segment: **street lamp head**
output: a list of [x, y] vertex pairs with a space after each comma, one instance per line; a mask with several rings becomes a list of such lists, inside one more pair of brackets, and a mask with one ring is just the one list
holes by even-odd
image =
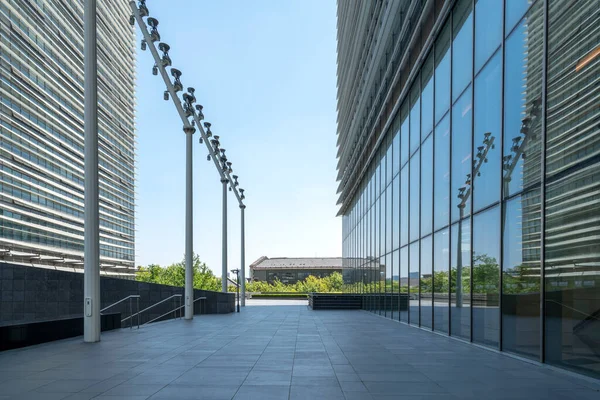
[[196, 105], [195, 107], [198, 113], [198, 117], [199, 121], [202, 121], [204, 119], [204, 115], [202, 111], [203, 110], [203, 106], [201, 105]]
[[193, 113], [193, 109], [192, 105], [196, 100], [194, 96], [187, 93], [183, 93], [183, 98], [187, 106], [189, 106], [191, 112]]
[[146, 17], [149, 15], [149, 11], [145, 3], [145, 0], [139, 0], [138, 5], [138, 7], [140, 14], [141, 17]]
[[209, 122], [204, 122], [204, 126], [206, 129], [210, 129], [211, 125], [211, 123]]
[[167, 101], [169, 100], [169, 94], [168, 90], [165, 90], [163, 96], [164, 100]]
[[210, 155], [211, 154], [207, 155], [207, 161], [210, 161], [211, 157]]
[[238, 176], [236, 175], [234, 175], [232, 176], [234, 180], [237, 180], [238, 178]]
[[180, 70], [173, 68], [172, 67], [171, 72], [172, 76], [175, 78], [173, 84], [175, 92], [183, 91], [183, 87], [179, 78], [182, 74]]
[[142, 39], [141, 42], [141, 50], [144, 51], [147, 49], [147, 43], [145, 39]]
[[159, 23], [157, 19], [150, 17], [147, 20], [148, 25], [152, 28], [150, 34], [152, 42], [160, 41], [160, 35], [157, 29], [157, 27]]
[[135, 25], [135, 17], [132, 13], [132, 15], [130, 15], [129, 22], [130, 25], [133, 26]]
[[155, 64], [152, 69], [152, 73], [154, 76], [158, 75], [158, 68], [156, 64]]
[[191, 134], [195, 133], [196, 129], [192, 126], [184, 126], [183, 130], [185, 134]]
[[222, 148], [220, 150], [223, 156], [225, 156], [226, 149]]
[[170, 47], [168, 44], [161, 42], [159, 45], [159, 49], [163, 52], [163, 56], [162, 57], [161, 62], [164, 67], [171, 66], [172, 62], [168, 54]]

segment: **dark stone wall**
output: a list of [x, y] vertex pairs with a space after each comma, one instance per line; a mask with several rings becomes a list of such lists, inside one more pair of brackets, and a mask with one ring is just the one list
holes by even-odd
[[[0, 325], [81, 316], [83, 312], [83, 274], [11, 264], [0, 262]], [[139, 307], [142, 310], [175, 294], [184, 294], [183, 288], [107, 277], [101, 277], [101, 309], [129, 295], [140, 295]], [[206, 297], [208, 299], [196, 301], [194, 308], [195, 314], [234, 313], [235, 303], [235, 294], [195, 290], [195, 298]], [[140, 324], [169, 312], [179, 305], [176, 297], [141, 314]], [[120, 313], [124, 319], [130, 315], [130, 307], [128, 302], [124, 302], [106, 311], [108, 313]], [[134, 299], [132, 306], [134, 314], [137, 310], [137, 304]], [[125, 320], [122, 326], [128, 326], [130, 320]], [[172, 313], [162, 319], [173, 318]], [[133, 323], [138, 323], [135, 317]], [[181, 301], [183, 306], [183, 295]]]

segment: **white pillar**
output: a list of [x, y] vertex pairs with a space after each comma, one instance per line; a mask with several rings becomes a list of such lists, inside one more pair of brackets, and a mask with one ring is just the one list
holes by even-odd
[[227, 278], [227, 189], [228, 179], [222, 179], [221, 181], [223, 185], [223, 205], [222, 218], [223, 216], [222, 227], [222, 292], [226, 294], [228, 285]]
[[245, 211], [246, 205], [240, 205], [241, 213], [241, 264], [240, 269], [241, 291], [241, 306], [244, 307], [245, 305], [246, 284], [245, 277]]
[[84, 342], [99, 342], [101, 329], [100, 322], [100, 282], [99, 237], [98, 143], [97, 98], [97, 52], [96, 29], [96, 0], [85, 0], [84, 7], [84, 144], [84, 283]]
[[196, 128], [190, 127], [184, 127], [184, 131], [186, 136], [186, 192], [185, 235], [185, 288], [184, 292], [185, 298], [185, 320], [192, 320], [194, 313], [193, 306], [194, 295], [193, 286], [193, 197], [192, 144], [193, 134]]

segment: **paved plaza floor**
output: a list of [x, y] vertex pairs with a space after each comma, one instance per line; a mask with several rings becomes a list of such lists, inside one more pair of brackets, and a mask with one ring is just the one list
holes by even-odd
[[540, 365], [529, 363], [379, 317], [363, 311], [312, 311], [303, 305], [269, 306], [244, 307], [240, 314], [198, 316], [193, 321], [175, 320], [150, 325], [137, 330], [124, 329], [103, 334], [101, 343], [87, 345], [77, 338], [0, 353], [0, 398], [33, 399], [254, 399], [258, 400], [301, 399], [344, 399], [348, 400], [389, 399], [600, 399], [600, 384]]

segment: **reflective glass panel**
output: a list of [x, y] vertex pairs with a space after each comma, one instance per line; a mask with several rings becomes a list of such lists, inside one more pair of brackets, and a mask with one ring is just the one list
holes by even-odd
[[400, 199], [399, 195], [400, 187], [400, 177], [398, 174], [394, 179], [392, 185], [393, 191], [392, 198], [392, 234], [393, 240], [392, 247], [395, 251], [400, 245]]
[[451, 220], [455, 221], [470, 214], [471, 204], [471, 171], [472, 157], [471, 152], [472, 128], [472, 114], [471, 90], [467, 90], [456, 103], [452, 109], [452, 158], [451, 191], [450, 195], [451, 203]]
[[500, 277], [500, 210], [497, 206], [473, 217], [473, 245], [472, 260], [473, 271], [472, 282], [473, 290], [472, 296], [473, 314], [473, 341], [482, 344], [498, 348], [500, 317], [499, 313]]
[[524, 193], [506, 202], [504, 214], [503, 251], [502, 309], [503, 319], [502, 330], [503, 345], [504, 350], [537, 359], [539, 358], [540, 322], [540, 279], [539, 275], [540, 263], [540, 220], [541, 216], [540, 203], [540, 190], [533, 191]]
[[387, 185], [391, 182], [393, 174], [393, 152], [392, 141], [391, 136], [390, 138], [388, 134], [388, 143], [386, 151], [386, 185]]
[[433, 295], [434, 317], [434, 330], [448, 333], [449, 315], [449, 259], [450, 253], [449, 244], [449, 229], [446, 228], [434, 234], [433, 265], [434, 269], [433, 278]]
[[450, 175], [450, 126], [449, 122], [451, 118], [447, 115], [435, 128], [434, 157], [434, 229], [436, 230], [449, 225], [449, 215]]
[[470, 219], [465, 219], [451, 226], [451, 241], [450, 254], [451, 276], [451, 308], [450, 312], [451, 318], [451, 335], [470, 340], [470, 304], [471, 300], [470, 291], [470, 269], [471, 256], [470, 241]]
[[420, 96], [418, 95], [419, 87], [418, 82], [414, 86], [412, 90], [417, 92], [411, 104], [410, 119], [410, 151], [411, 155], [419, 147], [420, 143]]
[[393, 229], [392, 231], [393, 226], [392, 205], [392, 185], [390, 184], [386, 190], [386, 245], [385, 252], [386, 254], [392, 251], [393, 235]]
[[419, 224], [420, 206], [420, 184], [419, 180], [420, 174], [420, 155], [418, 150], [410, 160], [410, 233], [410, 240], [412, 241], [419, 238], [420, 222]]
[[475, 212], [500, 200], [501, 178], [501, 99], [501, 86], [502, 74], [501, 53], [499, 50], [476, 78], [475, 82], [474, 103], [474, 144], [475, 142], [473, 201], [473, 208]]
[[534, 0], [505, 0], [505, 16], [506, 34], [508, 35], [511, 31], [515, 25], [522, 17], [525, 13]]
[[499, 0], [477, 0], [475, 8], [475, 69], [476, 74], [494, 52], [500, 46], [502, 38], [502, 12], [503, 2]]
[[473, 35], [472, 6], [470, 0], [462, 0], [454, 7], [453, 16], [453, 29], [454, 37], [452, 45], [452, 97], [453, 101], [458, 98], [469, 84], [472, 78], [473, 42]]
[[421, 240], [421, 247], [420, 251], [421, 255], [420, 264], [420, 302], [421, 326], [429, 328], [432, 328], [432, 292], [433, 288], [432, 263], [432, 236], [430, 235]]
[[600, 58], [598, 54], [600, 39], [600, 11], [598, 1], [584, 1], [548, 0], [548, 57], [546, 143], [545, 260], [546, 362], [600, 378], [600, 164], [599, 83]]
[[407, 115], [401, 125], [401, 136], [400, 140], [401, 140], [400, 146], [401, 162], [401, 167], [405, 165], [409, 158], [409, 119]]
[[408, 193], [409, 185], [409, 169], [407, 163], [402, 169], [400, 175], [401, 180], [400, 205], [400, 245], [402, 246], [408, 244], [409, 232], [409, 191]]
[[422, 94], [421, 103], [422, 110], [421, 123], [422, 123], [421, 130], [421, 140], [424, 140], [433, 128], [433, 77], [431, 77], [425, 84]]
[[397, 131], [395, 135], [394, 135], [392, 147], [393, 147], [393, 165], [392, 170], [393, 176], [395, 176], [399, 173], [400, 169], [400, 131]]
[[541, 175], [541, 130], [542, 122], [541, 103], [542, 45], [532, 45], [543, 41], [543, 27], [540, 5], [544, 2], [538, 2], [506, 41], [505, 46], [504, 120], [503, 173], [504, 196], [510, 196], [528, 187], [539, 184]]
[[409, 290], [409, 281], [408, 264], [409, 260], [408, 253], [408, 246], [400, 248], [400, 272], [399, 287], [400, 285], [399, 294], [399, 315], [401, 321], [408, 322]]
[[420, 201], [421, 215], [421, 236], [427, 235], [432, 232], [433, 214], [432, 216], [433, 205], [433, 135], [430, 135], [422, 145], [421, 148], [421, 197]]
[[438, 37], [435, 44], [435, 57], [436, 61], [435, 74], [435, 121], [438, 122], [446, 113], [450, 106], [450, 91], [451, 77], [450, 72], [451, 68], [450, 48], [451, 26], [449, 20], [442, 32]]
[[409, 266], [409, 321], [411, 325], [420, 325], [419, 306], [419, 263], [420, 256], [419, 249], [419, 240], [409, 245], [410, 253]]
[[389, 316], [393, 319], [398, 319], [399, 305], [399, 295], [398, 297], [399, 289], [399, 272], [400, 262], [399, 258], [400, 254], [399, 248], [392, 253], [392, 264], [391, 287], [392, 297], [391, 316]]
[[384, 293], [385, 299], [384, 298], [385, 315], [387, 317], [391, 317], [392, 303], [392, 253], [388, 253], [385, 257], [385, 273], [384, 277], [385, 281], [385, 295]]

